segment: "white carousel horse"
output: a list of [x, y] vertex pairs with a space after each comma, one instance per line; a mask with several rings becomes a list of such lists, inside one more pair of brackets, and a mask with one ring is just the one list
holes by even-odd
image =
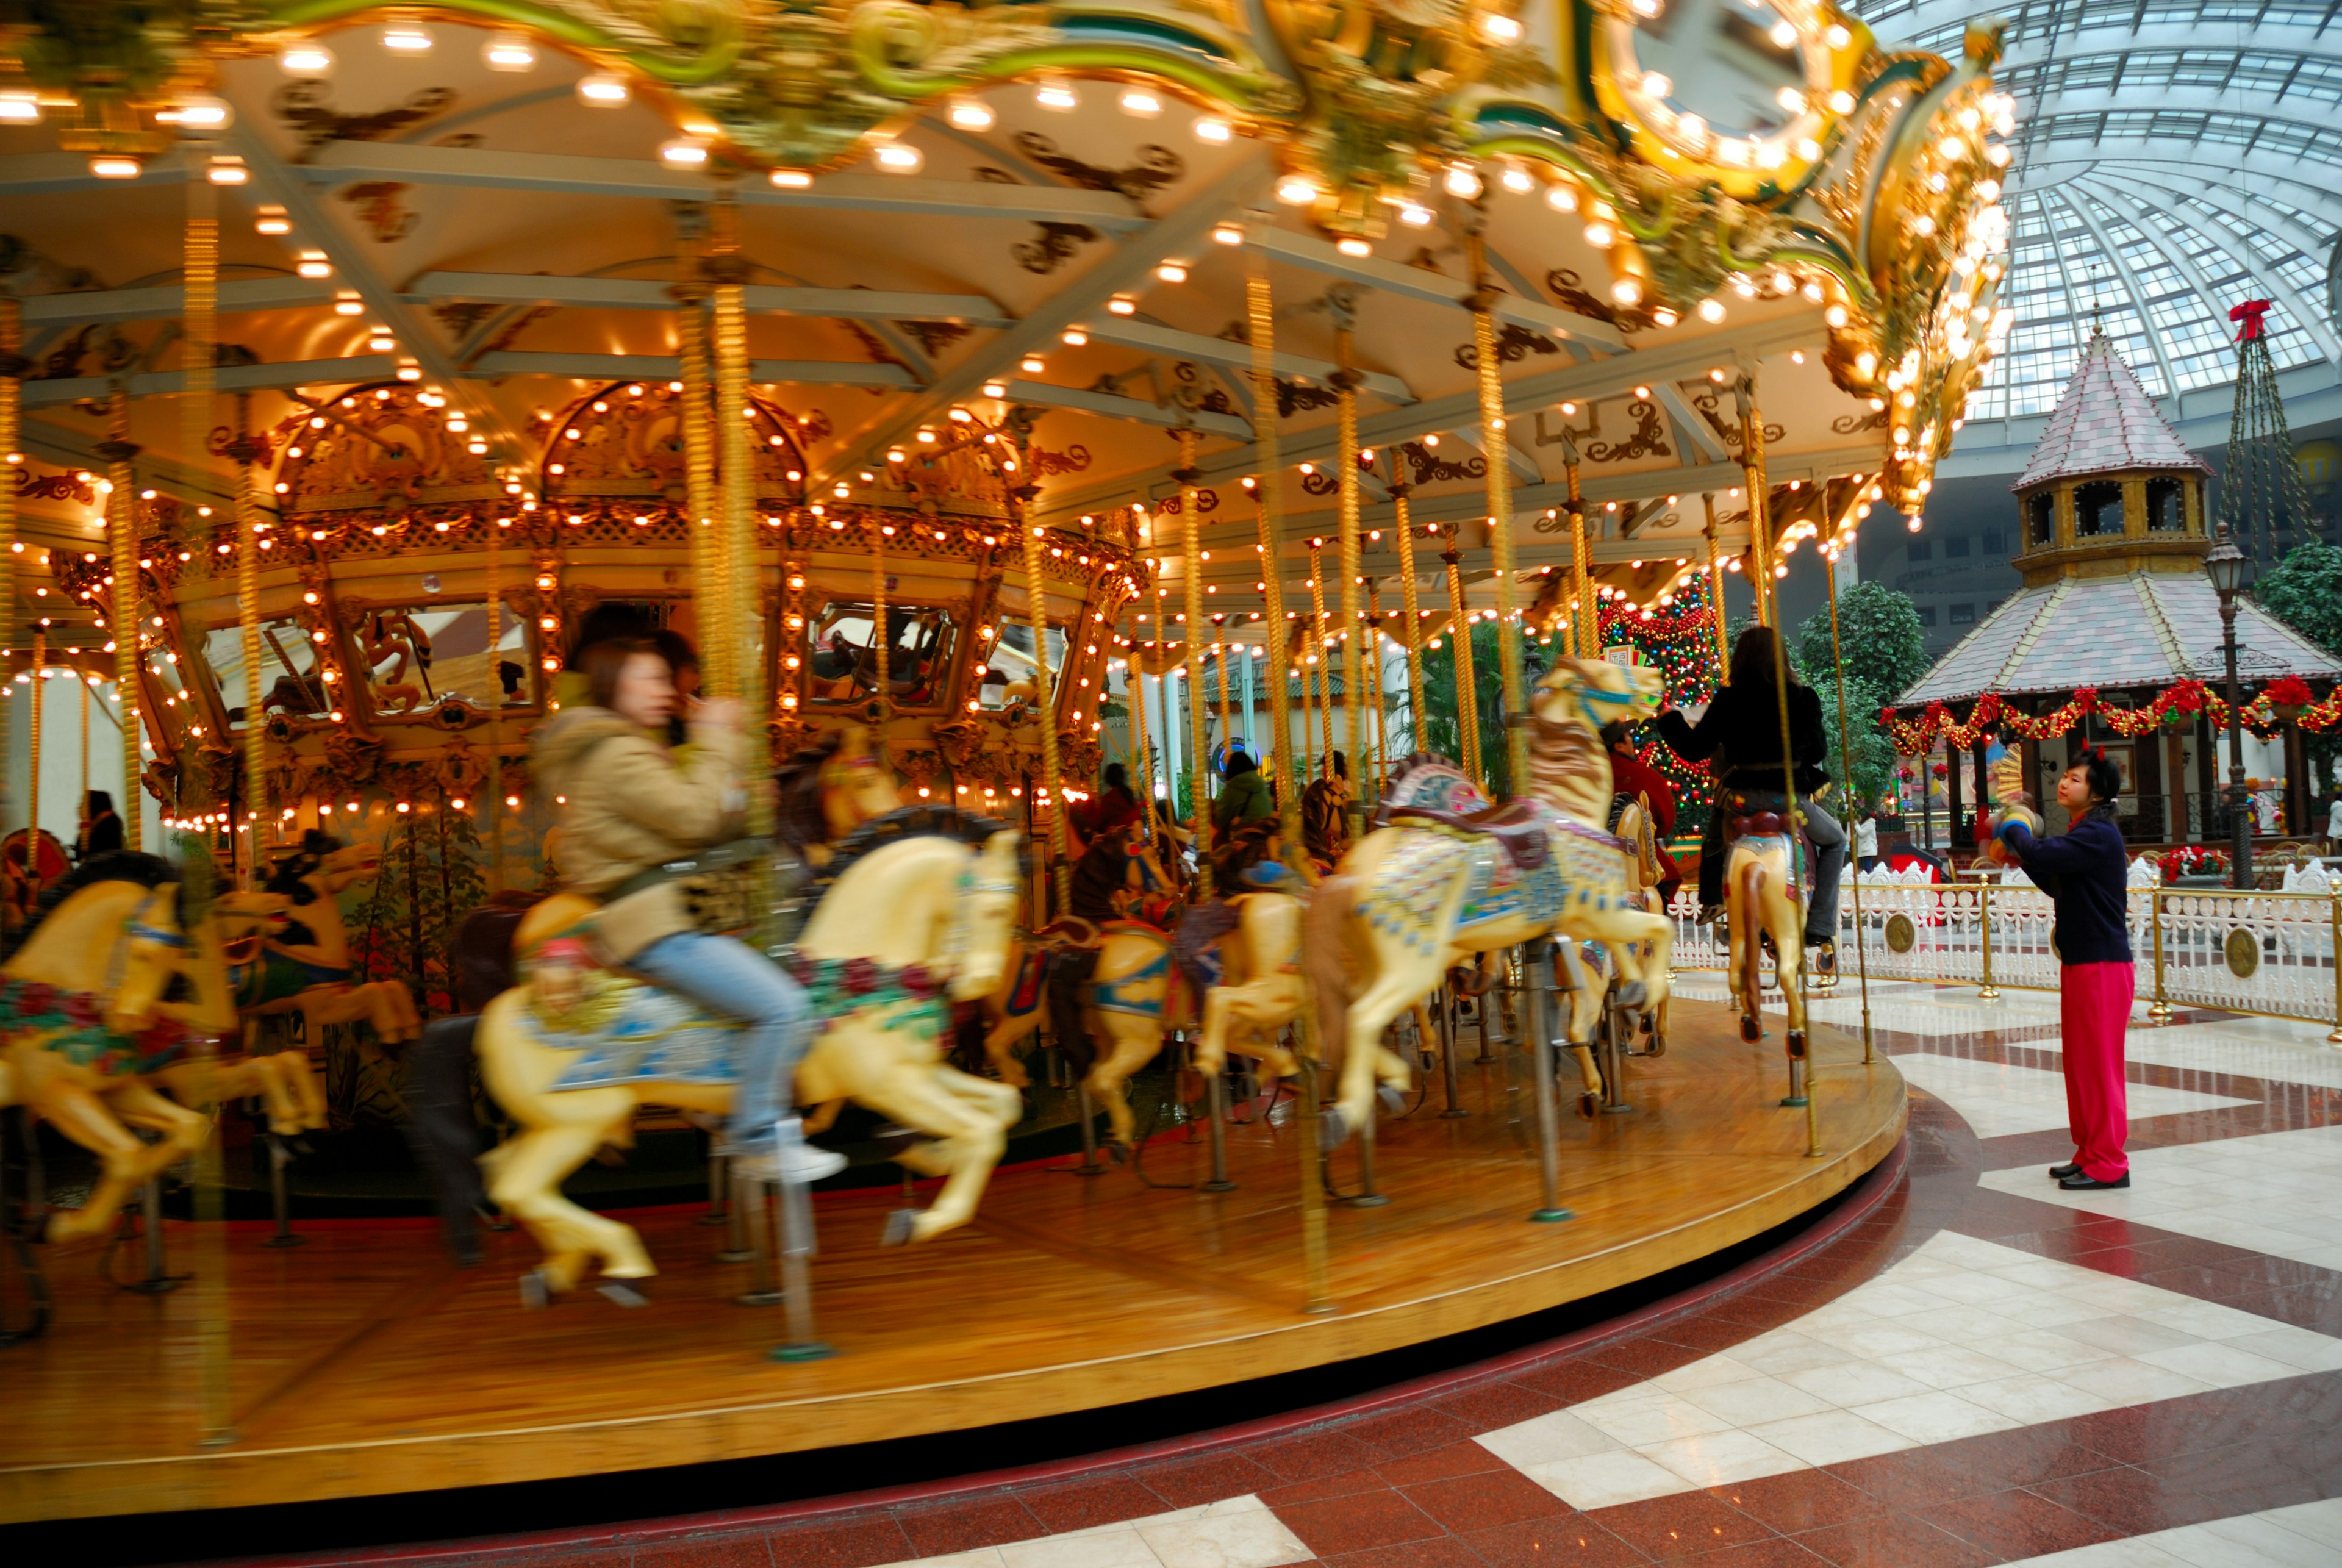
[[[1663, 684], [1656, 670], [1596, 660], [1562, 660], [1537, 682], [1532, 694], [1529, 791], [1497, 811], [1471, 816], [1429, 804], [1406, 804], [1355, 845], [1314, 896], [1305, 952], [1319, 1000], [1325, 1041], [1341, 1050], [1341, 1086], [1322, 1134], [1335, 1144], [1372, 1114], [1378, 1084], [1386, 1104], [1399, 1101], [1412, 1083], [1408, 1066], [1378, 1044], [1386, 1028], [1468, 954], [1490, 953], [1553, 933], [1603, 943], [1621, 976], [1619, 1003], [1631, 1010], [1658, 1007], [1666, 995], [1673, 927], [1648, 910], [1628, 870], [1632, 849], [1602, 830], [1613, 799], [1611, 769], [1598, 731], [1608, 721], [1639, 719], [1655, 710]], [[1454, 789], [1462, 777], [1446, 764], [1420, 770], [1457, 804], [1477, 805]], [[1600, 1080], [1589, 1050], [1572, 1034], [1589, 1094], [1598, 1094]], [[1411, 773], [1393, 782], [1393, 794], [1412, 801]]]
[[[129, 1193], [202, 1145], [210, 1120], [160, 1091], [202, 1104], [255, 1093], [267, 1097], [274, 1131], [289, 1132], [325, 1126], [325, 1103], [298, 1055], [205, 1062], [194, 1053], [198, 1038], [233, 1033], [237, 1020], [226, 972], [231, 960], [249, 961], [266, 931], [281, 924], [286, 900], [272, 894], [228, 894], [181, 925], [179, 871], [155, 856], [124, 854], [105, 857], [60, 884], [61, 895], [0, 972], [0, 1104], [24, 1104], [100, 1158], [100, 1176], [81, 1208], [56, 1213], [46, 1223], [45, 1239], [65, 1243], [105, 1233]], [[175, 980], [185, 982], [185, 1000], [169, 1000]], [[161, 1134], [152, 1145], [135, 1136], [137, 1127]]]
[[[911, 1170], [946, 1180], [930, 1208], [890, 1215], [887, 1241], [926, 1240], [968, 1222], [1022, 1107], [1014, 1089], [946, 1066], [938, 1045], [952, 1004], [992, 991], [1003, 969], [1020, 884], [1016, 834], [991, 831], [981, 852], [950, 834], [912, 830], [866, 848], [866, 836], [840, 846], [841, 870], [802, 931], [796, 951], [820, 1034], [796, 1072], [796, 1096], [807, 1104], [847, 1098], [926, 1136], [894, 1157]], [[729, 1111], [736, 1076], [729, 1044], [740, 1026], [592, 960], [582, 935], [591, 902], [562, 894], [535, 907], [515, 938], [524, 979], [483, 1012], [476, 1040], [484, 1081], [522, 1131], [485, 1158], [492, 1199], [527, 1226], [546, 1253], [535, 1280], [550, 1293], [572, 1290], [595, 1263], [609, 1279], [646, 1278], [657, 1272], [636, 1231], [581, 1207], [562, 1195], [559, 1184], [647, 1104], [719, 1114]]]

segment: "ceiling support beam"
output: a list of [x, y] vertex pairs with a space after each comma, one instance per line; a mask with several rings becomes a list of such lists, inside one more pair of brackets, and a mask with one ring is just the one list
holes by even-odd
[[[1007, 396], [1010, 401], [1075, 410], [1173, 429], [1187, 421], [1187, 414], [1175, 404], [1159, 404], [1124, 395], [1052, 385], [1018, 378], [1007, 384]], [[1194, 427], [1202, 433], [1248, 439], [1251, 426], [1236, 416], [1198, 410], [1193, 415]]]
[[[373, 180], [573, 195], [706, 203], [716, 198], [723, 183], [706, 175], [676, 171], [649, 161], [339, 140], [325, 145], [297, 168], [301, 179], [327, 187]], [[1016, 222], [1073, 222], [1110, 232], [1144, 229], [1149, 221], [1136, 205], [1117, 193], [894, 175], [835, 174], [820, 175], [805, 190], [780, 190], [766, 180], [744, 178], [733, 183], [737, 200], [745, 205], [869, 212], [894, 215], [989, 218]]]
[[[1250, 371], [1252, 355], [1247, 344], [1179, 330], [1109, 315], [1084, 325], [1093, 341], [1140, 349], [1169, 357]], [[1274, 356], [1278, 375], [1327, 385], [1339, 369], [1334, 364], [1281, 352]], [[1396, 404], [1416, 401], [1411, 390], [1401, 378], [1379, 373], [1361, 372], [1361, 388]]]
[[1208, 233], [1230, 211], [1252, 202], [1268, 184], [1272, 171], [1247, 160], [1189, 198], [1181, 208], [1130, 237], [1013, 326], [942, 375], [924, 394], [886, 412], [864, 428], [842, 439], [824, 465], [823, 480], [863, 461], [865, 453], [882, 450], [918, 426], [942, 417], [950, 405], [974, 398], [986, 383], [1005, 379], [1026, 355], [1042, 353], [1059, 342], [1065, 331], [1106, 315], [1105, 304], [1116, 295], [1139, 287], [1159, 262], [1209, 243]]
[[1673, 382], [1653, 383], [1655, 395], [1672, 424], [1678, 440], [1695, 451], [1703, 462], [1723, 462], [1728, 455], [1728, 450], [1700, 414], [1690, 407], [1679, 386]]
[[[668, 281], [432, 271], [416, 277], [400, 292], [405, 302], [417, 305], [450, 300], [501, 304], [673, 312], [677, 306]], [[1001, 306], [984, 295], [748, 285], [743, 289], [750, 314], [869, 321], [944, 321], [989, 328], [1006, 328], [1015, 321]]]
[[[676, 380], [682, 374], [679, 355], [646, 355], [499, 350], [483, 355], [460, 374], [471, 380], [491, 380], [517, 375], [545, 375], [597, 382]], [[919, 385], [908, 369], [890, 363], [759, 360], [751, 361], [749, 381], [757, 385], [794, 384], [873, 386], [897, 389], [914, 388]]]
[[[176, 319], [184, 315], [184, 289], [175, 285], [85, 291], [27, 296], [22, 301], [22, 318], [26, 325], [105, 324], [158, 319]], [[225, 280], [218, 285], [217, 313], [225, 315], [308, 307], [330, 303], [335, 295], [332, 285], [293, 276]]]
[[[1397, 296], [1468, 311], [1465, 300], [1472, 285], [1432, 271], [1372, 257], [1358, 258], [1346, 255], [1327, 241], [1264, 225], [1256, 225], [1246, 239], [1285, 264], [1339, 278]], [[1496, 318], [1609, 352], [1623, 351], [1626, 340], [1613, 325], [1537, 300], [1516, 295], [1500, 295], [1493, 309]]]
[[[303, 385], [344, 385], [390, 379], [395, 374], [396, 361], [390, 355], [363, 355], [345, 358], [218, 367], [215, 373], [216, 390], [222, 394]], [[55, 406], [85, 399], [103, 399], [110, 394], [115, 379], [103, 375], [27, 381], [21, 384], [22, 404], [28, 409]], [[124, 379], [132, 397], [175, 395], [184, 390], [184, 374], [175, 371], [134, 374]]]

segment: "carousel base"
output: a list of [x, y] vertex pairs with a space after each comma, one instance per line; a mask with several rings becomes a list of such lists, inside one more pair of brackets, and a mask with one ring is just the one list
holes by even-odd
[[[1777, 1037], [1746, 1046], [1722, 1006], [1677, 1003], [1668, 1054], [1628, 1065], [1629, 1114], [1561, 1117], [1561, 1223], [1532, 1223], [1540, 1198], [1526, 1065], [1516, 1055], [1476, 1065], [1468, 1033], [1458, 1059], [1464, 1116], [1444, 1119], [1437, 1076], [1419, 1110], [1381, 1125], [1376, 1177], [1388, 1203], [1328, 1205], [1327, 1311], [1306, 1312], [1299, 1131], [1270, 1121], [1227, 1128], [1229, 1193], [1195, 1190], [1208, 1174], [1201, 1127], [1156, 1139], [1138, 1167], [1085, 1178], [1061, 1161], [1001, 1172], [971, 1227], [914, 1249], [879, 1244], [893, 1192], [826, 1193], [816, 1205], [823, 1252], [812, 1269], [826, 1361], [776, 1362], [785, 1313], [739, 1306], [750, 1265], [714, 1261], [725, 1236], [686, 1208], [632, 1213], [662, 1271], [631, 1311], [589, 1290], [541, 1311], [525, 1309], [518, 1283], [537, 1254], [523, 1232], [493, 1236], [483, 1264], [455, 1267], [426, 1223], [348, 1222], [306, 1229], [307, 1245], [272, 1250], [265, 1224], [226, 1226], [225, 1313], [232, 1351], [234, 1442], [202, 1446], [197, 1411], [205, 1292], [135, 1294], [109, 1283], [94, 1251], [75, 1247], [47, 1259], [56, 1318], [45, 1338], [0, 1352], [11, 1419], [0, 1428], [0, 1523], [239, 1507], [635, 1472], [957, 1431], [1193, 1393], [1425, 1343], [1632, 1284], [1736, 1245], [1835, 1196], [1890, 1155], [1905, 1127], [1905, 1085], [1886, 1057], [1865, 1068], [1858, 1039], [1816, 1031], [1821, 1157], [1808, 1157], [1805, 1113], [1779, 1108], [1785, 1074]], [[200, 1263], [191, 1226], [166, 1226], [173, 1268]], [[1335, 1185], [1356, 1187], [1356, 1144], [1333, 1157]], [[1014, 1459], [988, 1450], [967, 1454], [970, 1471]]]

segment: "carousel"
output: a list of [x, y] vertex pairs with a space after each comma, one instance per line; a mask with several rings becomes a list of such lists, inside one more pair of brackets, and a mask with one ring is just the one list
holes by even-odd
[[[2000, 334], [2010, 101], [1992, 85], [1997, 32], [1972, 28], [1958, 60], [1887, 51], [1827, 0], [1569, 0], [1566, 5], [855, 4], [188, 1], [0, 28], [0, 614], [8, 665], [5, 1211], [0, 1523], [335, 1498], [786, 1453], [1120, 1404], [1405, 1346], [1590, 1296], [1739, 1243], [1845, 1191], [1898, 1146], [1904, 1092], [1894, 1069], [1798, 1006], [1795, 828], [1750, 810], [1733, 850], [1738, 1011], [1676, 1003], [1644, 802], [1615, 795], [1603, 732], [1680, 694], [1603, 632], [1642, 610], [1719, 629], [1727, 596], [1767, 624], [1790, 552], [1834, 553], [1873, 505], [1917, 515]], [[566, 795], [531, 768], [534, 738], [595, 701], [586, 653], [613, 636], [646, 639], [683, 688], [740, 714], [738, 820], [676, 866], [699, 930], [736, 934], [800, 985], [815, 1036], [794, 1083], [807, 1134], [856, 1162], [819, 1188], [742, 1179], [710, 1137], [740, 1084], [736, 1024], [609, 957]], [[442, 1217], [289, 1223], [286, 1192], [389, 1127]], [[661, 1138], [696, 1140], [678, 1192], [594, 1183]], [[1756, 1013], [1760, 935], [1777, 929], [1791, 1027], [1767, 1038]], [[106, 855], [89, 791], [111, 794], [125, 854]]]

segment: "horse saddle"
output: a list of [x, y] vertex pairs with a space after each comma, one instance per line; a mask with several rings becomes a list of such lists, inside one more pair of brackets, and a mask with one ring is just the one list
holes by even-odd
[[1727, 843], [1745, 837], [1788, 835], [1797, 831], [1797, 818], [1787, 797], [1778, 792], [1753, 792], [1731, 791], [1726, 798], [1726, 834]]
[[1546, 817], [1535, 801], [1518, 798], [1479, 810], [1456, 813], [1423, 804], [1396, 806], [1388, 814], [1393, 825], [1419, 821], [1456, 832], [1492, 837], [1506, 860], [1523, 870], [1534, 870], [1544, 865], [1549, 852]]
[[568, 1054], [570, 1058], [549, 1089], [557, 1092], [652, 1082], [726, 1084], [737, 1082], [736, 1055], [742, 1024], [602, 960], [586, 934], [573, 923], [537, 942], [521, 945], [517, 968], [522, 1004], [516, 1015], [519, 1027], [535, 1044]]

